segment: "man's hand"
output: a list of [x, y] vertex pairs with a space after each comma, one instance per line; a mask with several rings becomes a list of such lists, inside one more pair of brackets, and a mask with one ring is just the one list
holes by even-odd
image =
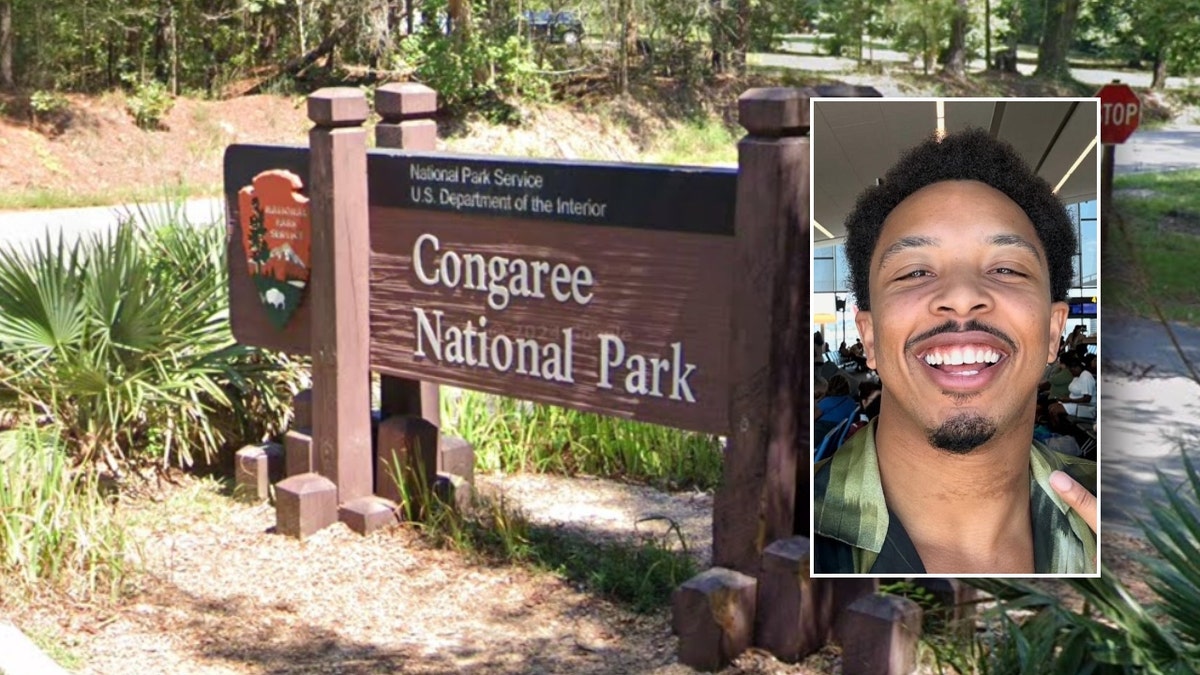
[[1055, 490], [1074, 511], [1081, 516], [1094, 533], [1096, 531], [1097, 513], [1097, 504], [1095, 496], [1067, 474], [1057, 470], [1051, 473], [1049, 480], [1051, 485]]

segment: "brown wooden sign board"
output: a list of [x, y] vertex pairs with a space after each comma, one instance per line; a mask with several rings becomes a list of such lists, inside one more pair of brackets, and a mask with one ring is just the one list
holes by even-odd
[[[735, 172], [731, 170], [513, 160], [373, 151], [368, 156], [371, 210], [371, 366], [380, 372], [716, 434], [728, 431], [730, 299]], [[303, 307], [284, 330], [276, 330], [260, 317], [261, 309], [242, 299], [235, 269], [231, 267], [231, 302], [235, 336], [250, 344], [298, 352], [307, 347], [308, 318]], [[226, 155], [226, 194], [239, 190], [238, 181], [257, 169], [296, 168], [294, 149], [233, 145]]]

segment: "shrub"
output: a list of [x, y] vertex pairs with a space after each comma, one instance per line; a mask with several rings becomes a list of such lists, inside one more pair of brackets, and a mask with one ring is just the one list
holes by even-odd
[[39, 90], [30, 95], [30, 105], [31, 109], [36, 115], [49, 116], [62, 112], [68, 107], [69, 103], [65, 96], [58, 92]]
[[153, 80], [146, 83], [140, 84], [133, 93], [127, 97], [127, 108], [139, 128], [153, 130], [162, 128], [162, 122], [173, 107], [174, 101], [167, 89], [162, 83]]
[[78, 596], [85, 596], [103, 589], [114, 594], [126, 574], [124, 559], [126, 540], [124, 528], [100, 495], [95, 474], [73, 469], [61, 440], [62, 435], [54, 429], [40, 429], [30, 425], [0, 434], [0, 574], [5, 580], [6, 590], [31, 589], [46, 584]]
[[[437, 22], [429, 22], [401, 42], [399, 58], [405, 66], [413, 71], [416, 79], [436, 90], [442, 103], [449, 108], [472, 106], [500, 116], [511, 115], [511, 110], [494, 104], [511, 96], [538, 99], [548, 98], [549, 87], [545, 77], [537, 72], [530, 45], [513, 32], [491, 27], [476, 19], [471, 30], [448, 35], [443, 32]], [[423, 5], [422, 10], [427, 16], [437, 16], [446, 4], [440, 1]]]
[[[121, 459], [190, 465], [195, 451], [208, 460], [227, 443], [248, 432], [254, 441], [284, 424], [287, 404], [299, 381], [299, 366], [292, 360], [236, 344], [229, 329], [223, 226], [196, 227], [177, 221], [156, 225], [128, 220], [114, 232], [71, 243], [47, 236], [39, 245], [23, 250], [0, 250], [0, 405], [30, 407], [56, 421], [66, 433], [69, 449], [80, 462], [101, 456], [114, 468]], [[279, 416], [259, 421], [248, 418], [264, 413]]]

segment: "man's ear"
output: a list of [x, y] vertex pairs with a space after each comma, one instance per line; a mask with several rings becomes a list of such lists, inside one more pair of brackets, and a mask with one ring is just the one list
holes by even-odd
[[1047, 363], [1052, 363], [1057, 360], [1059, 342], [1063, 332], [1069, 311], [1069, 305], [1065, 302], [1054, 302], [1051, 306], [1050, 326], [1049, 327], [1050, 332], [1048, 344]]
[[862, 340], [867, 366], [873, 370], [877, 370], [876, 365], [874, 345], [875, 339], [873, 331], [873, 318], [870, 311], [864, 310], [858, 310], [855, 316], [855, 323], [859, 334]]

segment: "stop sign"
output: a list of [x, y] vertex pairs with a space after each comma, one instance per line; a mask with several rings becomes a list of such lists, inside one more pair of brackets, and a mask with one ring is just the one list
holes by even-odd
[[1095, 95], [1100, 98], [1101, 144], [1123, 144], [1137, 127], [1140, 120], [1140, 101], [1130, 87], [1124, 84], [1114, 83], [1103, 86]]

